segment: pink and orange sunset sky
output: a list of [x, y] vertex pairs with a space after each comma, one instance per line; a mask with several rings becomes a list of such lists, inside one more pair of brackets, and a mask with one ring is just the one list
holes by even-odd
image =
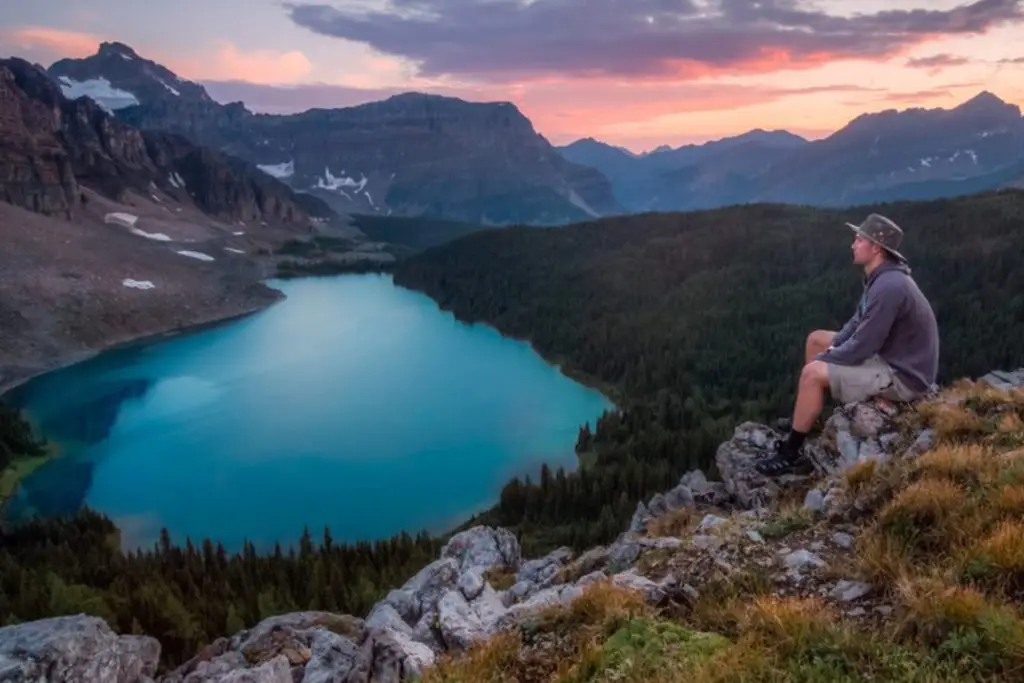
[[1024, 0], [549, 0], [36, 0], [32, 2], [1, 1], [0, 56], [19, 56], [47, 66], [60, 57], [82, 57], [96, 52], [100, 41], [120, 41], [187, 78], [202, 82], [219, 101], [243, 100], [252, 111], [279, 112], [357, 104], [413, 89], [481, 101], [512, 101], [530, 118], [539, 132], [558, 145], [587, 135], [640, 152], [661, 144], [676, 145], [741, 133], [752, 128], [784, 128], [811, 138], [825, 136], [861, 113], [893, 108], [953, 106], [986, 89], [1011, 102], [1024, 104]]

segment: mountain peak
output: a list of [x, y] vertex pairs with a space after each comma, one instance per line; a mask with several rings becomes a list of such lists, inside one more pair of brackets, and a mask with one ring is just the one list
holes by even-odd
[[104, 41], [100, 45], [96, 56], [118, 56], [128, 60], [140, 58], [133, 48], [123, 43], [115, 41]]
[[101, 42], [97, 54], [81, 59], [62, 59], [52, 64], [48, 70], [51, 75], [59, 80], [66, 96], [74, 98], [83, 95], [89, 96], [109, 111], [121, 109], [134, 105], [148, 105], [155, 102], [178, 101], [185, 100], [192, 103], [208, 104], [213, 101], [201, 85], [181, 78], [165, 67], [141, 56], [130, 46], [119, 41]]
[[975, 111], [998, 110], [1014, 106], [1008, 103], [989, 91], [984, 90], [955, 108], [955, 110], [962, 111]]

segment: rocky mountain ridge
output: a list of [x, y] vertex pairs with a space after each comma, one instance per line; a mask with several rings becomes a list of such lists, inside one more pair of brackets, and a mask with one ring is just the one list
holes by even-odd
[[128, 190], [147, 197], [159, 192], [180, 204], [193, 204], [207, 215], [229, 221], [261, 221], [292, 226], [307, 233], [311, 217], [328, 218], [334, 215], [327, 206], [313, 198], [299, 196], [283, 184], [228, 156], [198, 147], [177, 135], [139, 130], [114, 118], [91, 98], [69, 99], [45, 72], [21, 59], [0, 60], [0, 85], [4, 110], [0, 114], [0, 129], [4, 134], [0, 149], [0, 199], [46, 215], [61, 215], [70, 219], [80, 203], [79, 185], [84, 185], [118, 202]]
[[[754, 582], [765, 594], [840, 611], [849, 622], [872, 630], [899, 609], [899, 595], [859, 574], [851, 555], [880, 531], [867, 519], [894, 494], [884, 469], [957, 474], [975, 472], [979, 463], [947, 459], [962, 434], [988, 434], [1004, 449], [1024, 439], [1024, 371], [992, 372], [976, 382], [959, 382], [906, 411], [873, 402], [839, 405], [826, 422], [822, 434], [807, 443], [816, 472], [808, 476], [761, 477], [752, 466], [779, 435], [773, 426], [748, 422], [738, 426], [732, 438], [719, 447], [715, 462], [722, 481], [710, 481], [699, 471], [688, 472], [675, 488], [638, 505], [631, 526], [607, 547], [596, 547], [578, 556], [565, 547], [531, 560], [522, 558], [516, 537], [504, 529], [478, 526], [454, 534], [436, 559], [374, 606], [365, 619], [317, 611], [274, 616], [229, 638], [218, 639], [185, 665], [156, 679], [164, 683], [350, 683], [369, 681], [462, 680], [457, 668], [478, 657], [495, 662], [490, 643], [502, 638], [530, 639], [533, 654], [524, 650], [506, 665], [525, 668], [530, 680], [543, 680], [566, 664], [553, 657], [575, 620], [593, 619], [610, 590], [630, 595], [663, 614], [724, 607], [716, 592], [724, 581]], [[53, 683], [141, 683], [152, 681], [158, 667], [159, 645], [152, 637], [114, 635], [101, 620], [79, 614], [0, 628], [0, 672], [16, 680], [33, 680], [45, 671]], [[1012, 453], [1007, 459], [982, 468], [1013, 466]], [[864, 484], [880, 476], [877, 491]]]
[[487, 224], [558, 224], [620, 212], [607, 180], [598, 170], [568, 162], [533, 127], [529, 120], [510, 102], [469, 102], [455, 98], [415, 93], [400, 94], [382, 101], [339, 109], [312, 109], [293, 115], [253, 114], [240, 102], [223, 105], [212, 100], [203, 88], [138, 55], [126, 45], [105, 43], [96, 54], [84, 59], [57, 61], [49, 70], [68, 94], [85, 94], [104, 102], [120, 119], [144, 130], [163, 130], [183, 135], [194, 142], [243, 158], [296, 190], [325, 200], [338, 212], [447, 218]]
[[593, 140], [582, 140], [559, 150], [574, 162], [593, 166], [609, 177], [619, 200], [631, 211], [667, 211], [700, 209], [755, 202], [780, 202], [832, 207], [905, 199], [930, 199], [1014, 186], [1024, 180], [1024, 119], [1019, 108], [985, 91], [951, 109], [933, 108], [892, 109], [860, 115], [830, 136], [809, 142], [781, 131], [756, 131], [702, 145], [662, 150], [642, 156], [631, 156], [615, 148]]

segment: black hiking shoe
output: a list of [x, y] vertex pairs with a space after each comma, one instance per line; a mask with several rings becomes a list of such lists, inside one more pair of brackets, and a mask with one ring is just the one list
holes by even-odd
[[786, 441], [776, 440], [774, 444], [774, 452], [771, 456], [756, 462], [755, 469], [763, 475], [774, 477], [786, 474], [808, 474], [814, 471], [813, 464], [800, 451], [787, 448]]

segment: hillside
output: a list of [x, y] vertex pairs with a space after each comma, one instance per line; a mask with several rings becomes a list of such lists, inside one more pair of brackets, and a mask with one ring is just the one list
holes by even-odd
[[[433, 561], [421, 559], [428, 546], [418, 542], [414, 558], [425, 563], [357, 616], [337, 610], [334, 595], [349, 595], [354, 571], [362, 595], [368, 546], [355, 553], [304, 537], [297, 555], [227, 557], [210, 544], [178, 550], [165, 543], [152, 554], [123, 557], [102, 540], [102, 520], [38, 524], [5, 536], [0, 547], [0, 617], [54, 615], [0, 628], [0, 670], [15, 680], [47, 679], [59, 683], [193, 683], [414, 683], [557, 683], [882, 680], [902, 683], [1013, 680], [1024, 663], [1020, 587], [1024, 466], [1024, 371], [990, 373], [977, 382], [961, 380], [901, 413], [867, 402], [837, 408], [808, 447], [817, 467], [807, 476], [765, 479], [751, 466], [777, 434], [769, 425], [745, 422], [715, 452], [721, 481], [694, 470], [638, 508], [628, 526], [609, 544], [577, 553], [565, 546], [531, 559], [508, 529], [477, 526], [448, 537]], [[398, 565], [411, 545], [376, 545], [377, 559]], [[306, 611], [291, 611], [284, 599], [306, 594]], [[260, 576], [274, 583], [256, 597], [253, 580]], [[205, 642], [194, 656], [180, 664], [180, 655]], [[226, 636], [206, 641], [209, 625]]]
[[852, 313], [860, 288], [860, 275], [850, 263], [851, 234], [843, 221], [858, 222], [878, 208], [906, 230], [905, 247], [916, 279], [935, 307], [942, 343], [940, 377], [978, 376], [992, 366], [1015, 366], [1024, 354], [1024, 280], [1015, 255], [1024, 249], [1024, 192], [1009, 191], [965, 198], [860, 208], [846, 212], [772, 205], [757, 205], [683, 214], [655, 214], [607, 219], [548, 232], [516, 228], [470, 235], [409, 259], [396, 267], [395, 282], [427, 293], [460, 319], [491, 323], [504, 333], [529, 340], [537, 350], [575, 376], [609, 390], [623, 409], [581, 429], [578, 449], [593, 467], [586, 475], [553, 473], [542, 485], [513, 482], [506, 487], [500, 504], [478, 521], [515, 528], [546, 545], [564, 543], [577, 547], [604, 541], [609, 519], [619, 524], [630, 517], [633, 502], [667, 487], [688, 469], [708, 466], [718, 445], [741, 419], [767, 420], [788, 416], [807, 333], [816, 328], [837, 329]]
[[[579, 449], [589, 465], [574, 473], [543, 471], [538, 483], [512, 481], [494, 509], [440, 538], [404, 534], [370, 544], [338, 545], [326, 530], [304, 534], [297, 546], [259, 556], [251, 546], [231, 557], [214, 541], [197, 539], [177, 548], [166, 537], [151, 551], [123, 555], [113, 523], [92, 513], [0, 530], [0, 624], [0, 663], [29, 676], [69, 647], [67, 681], [144, 681], [139, 674], [171, 683], [322, 681], [409, 680], [419, 671], [436, 681], [495, 680], [623, 680], [623, 657], [642, 669], [630, 681], [694, 674], [682, 649], [693, 631], [717, 633], [710, 663], [754, 668], [700, 674], [711, 680], [832, 680], [840, 670], [857, 680], [977, 680], [1013, 674], [1019, 665], [1019, 625], [1010, 611], [1017, 594], [999, 593], [1015, 566], [1016, 529], [996, 526], [1005, 510], [1015, 510], [1016, 455], [996, 456], [1024, 446], [1024, 401], [1015, 393], [962, 383], [898, 416], [867, 404], [831, 411], [811, 445], [818, 472], [809, 479], [767, 480], [750, 467], [777, 434], [775, 419], [788, 414], [805, 331], [845, 320], [859, 291], [844, 221], [857, 214], [759, 205], [699, 213], [611, 219], [552, 231], [520, 228], [478, 232], [423, 252], [398, 267], [397, 278], [420, 285], [462, 317], [482, 318], [530, 338], [538, 349], [614, 393], [623, 409], [580, 434]], [[985, 375], [987, 384], [1024, 383], [1024, 374], [986, 374], [990, 369], [1020, 367], [1023, 283], [1017, 266], [1024, 191], [880, 207], [907, 229], [906, 252], [939, 317], [943, 342], [942, 382]], [[33, 448], [20, 426], [0, 414], [0, 444], [11, 451]], [[82, 654], [121, 666], [121, 677], [90, 678], [81, 674]], [[82, 612], [105, 620], [31, 621]], [[447, 659], [497, 634], [478, 655]], [[944, 534], [964, 522], [972, 535]], [[942, 478], [963, 484], [963, 498]], [[939, 479], [923, 492], [918, 480]]]
[[346, 108], [314, 109], [291, 115], [253, 114], [240, 102], [223, 105], [211, 99], [202, 86], [182, 78], [120, 43], [102, 43], [97, 53], [83, 59], [59, 59], [48, 70], [69, 96], [87, 95], [100, 101], [124, 121], [145, 130], [161, 130], [181, 134], [196, 143], [243, 158], [298, 191], [321, 198], [339, 213], [418, 216], [491, 224], [525, 223], [556, 224], [620, 212], [607, 179], [595, 169], [566, 161], [534, 128], [531, 122], [510, 102], [475, 102], [418, 93], [404, 93], [384, 100]]
[[417, 250], [433, 247], [481, 230], [492, 229], [496, 226], [489, 226], [450, 220], [392, 216], [388, 217], [360, 214], [351, 217], [352, 223], [364, 234], [372, 240], [394, 244]]
[[703, 209], [736, 204], [771, 202], [837, 207], [904, 199], [933, 199], [1017, 186], [1024, 180], [1024, 119], [1019, 108], [986, 91], [950, 109], [917, 107], [864, 113], [830, 135], [810, 142], [784, 131], [753, 130], [742, 135], [635, 156], [589, 138], [559, 149], [568, 160], [598, 168], [610, 179], [617, 197], [629, 211], [669, 211]]

